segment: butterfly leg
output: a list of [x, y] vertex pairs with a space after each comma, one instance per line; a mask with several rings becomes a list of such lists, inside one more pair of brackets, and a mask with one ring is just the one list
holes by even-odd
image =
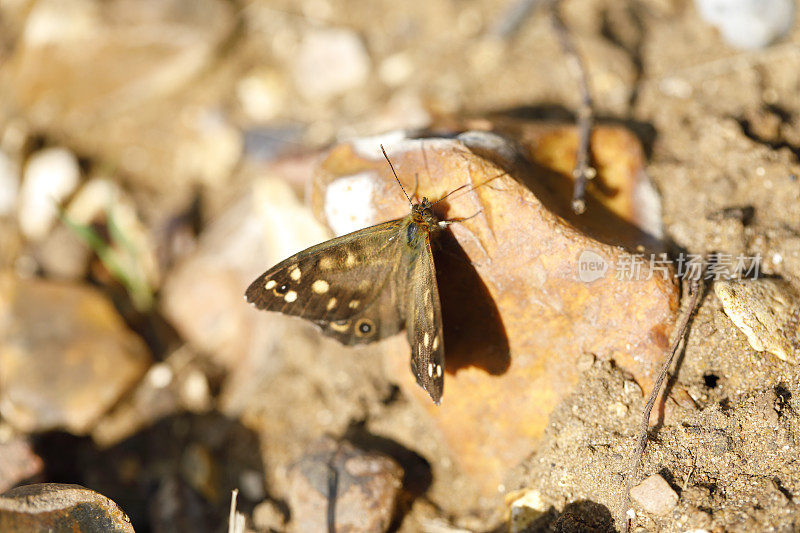
[[421, 201], [418, 195], [419, 185], [419, 175], [416, 171], [414, 175], [415, 177], [415, 183], [413, 193], [411, 197], [412, 201], [417, 202]]
[[473, 218], [481, 214], [483, 210], [481, 209], [472, 215], [465, 217], [461, 217], [440, 221], [439, 222], [439, 227], [443, 229], [455, 223], [459, 223], [464, 222]]

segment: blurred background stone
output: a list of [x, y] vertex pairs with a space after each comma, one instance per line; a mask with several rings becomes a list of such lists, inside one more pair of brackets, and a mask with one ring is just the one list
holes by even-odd
[[89, 0], [71, 0], [66, 8], [58, 1], [43, 0], [34, 3], [26, 20], [21, 41], [0, 71], [8, 95], [34, 128], [56, 138], [69, 138], [72, 146], [84, 153], [101, 157], [119, 169], [161, 190], [184, 191], [187, 184], [217, 179], [230, 171], [238, 155], [238, 138], [199, 90], [189, 97], [187, 87], [201, 75], [234, 27], [233, 6], [218, 0], [187, 1], [183, 0], [132, 2], [125, 0], [99, 3]]
[[57, 219], [57, 209], [61, 201], [73, 192], [78, 185], [80, 174], [77, 159], [73, 153], [63, 148], [50, 148], [32, 155], [25, 167], [18, 208], [19, 223], [23, 234], [30, 239], [39, 240], [45, 237]]
[[24, 481], [29, 481], [43, 473], [44, 469], [43, 461], [35, 452], [29, 439], [22, 437], [14, 437], [0, 442], [0, 493], [5, 491]]
[[360, 40], [354, 32], [344, 29], [310, 30], [304, 37], [299, 49], [294, 68], [295, 86], [307, 100], [326, 100], [344, 93], [359, 86], [365, 82], [370, 70], [369, 57]]
[[23, 486], [0, 494], [0, 530], [11, 532], [34, 531], [103, 531], [125, 533], [133, 533], [134, 530], [127, 515], [113, 501], [98, 493], [77, 485], [45, 483]]
[[717, 27], [727, 43], [737, 48], [750, 49], [762, 48], [783, 37], [793, 26], [795, 11], [795, 3], [790, 0], [732, 0], [695, 0], [695, 5], [701, 17], [707, 22]]
[[114, 404], [142, 375], [150, 364], [150, 356], [144, 343], [126, 327], [111, 304], [97, 291], [86, 286], [39, 280], [25, 280], [6, 274], [0, 281], [0, 410], [5, 420], [22, 431], [42, 431], [55, 428], [62, 428], [77, 434], [86, 433], [101, 415]]
[[332, 519], [336, 531], [361, 532], [387, 532], [392, 520], [402, 484], [403, 473], [401, 468], [392, 458], [373, 452], [364, 452], [345, 442], [337, 443], [327, 439], [315, 443], [299, 461], [293, 465], [289, 474], [290, 484], [288, 498], [292, 516], [289, 530], [299, 532], [328, 530]]

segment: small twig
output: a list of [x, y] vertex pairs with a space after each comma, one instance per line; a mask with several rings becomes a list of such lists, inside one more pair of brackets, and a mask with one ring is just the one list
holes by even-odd
[[243, 533], [245, 524], [245, 516], [237, 512], [237, 505], [238, 489], [232, 490], [228, 528], [228, 533]]
[[669, 354], [666, 358], [643, 410], [632, 460], [621, 498], [619, 509], [619, 517], [620, 529], [621, 533], [627, 533], [630, 525], [628, 515], [630, 504], [630, 491], [637, 477], [642, 461], [647, 442], [650, 415], [667, 374], [687, 332], [690, 319], [698, 305], [702, 288], [702, 274], [689, 281], [690, 300], [676, 329], [677, 334], [671, 347]]
[[553, 0], [551, 8], [551, 12], [553, 24], [563, 51], [567, 58], [567, 64], [578, 83], [581, 95], [581, 99], [577, 113], [578, 128], [579, 134], [576, 162], [572, 173], [575, 180], [571, 205], [573, 210], [577, 214], [583, 213], [587, 207], [585, 198], [587, 181], [596, 176], [596, 169], [590, 165], [590, 139], [594, 120], [593, 105], [586, 66], [576, 49], [559, 11], [559, 0]]

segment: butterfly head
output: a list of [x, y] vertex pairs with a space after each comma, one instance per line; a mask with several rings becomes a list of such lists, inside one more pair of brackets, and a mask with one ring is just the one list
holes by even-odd
[[412, 204], [411, 217], [414, 223], [431, 228], [439, 228], [439, 220], [434, 212], [432, 203], [427, 198], [423, 197], [420, 203]]

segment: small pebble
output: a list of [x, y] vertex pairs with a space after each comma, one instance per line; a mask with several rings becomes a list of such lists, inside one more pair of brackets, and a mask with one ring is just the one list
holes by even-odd
[[721, 302], [725, 313], [731, 320], [745, 335], [752, 348], [758, 351], [768, 351], [784, 361], [796, 364], [800, 363], [800, 296], [788, 282], [779, 279], [764, 278], [759, 279], [736, 281], [717, 280], [714, 284], [714, 291]]
[[251, 72], [239, 81], [236, 86], [237, 98], [245, 114], [252, 120], [256, 122], [266, 122], [276, 117], [282, 110], [287, 91], [280, 75], [275, 71], [258, 69]]
[[786, 34], [793, 25], [795, 8], [793, 0], [695, 0], [695, 4], [702, 19], [716, 27], [721, 33], [725, 41], [732, 46], [743, 49], [757, 49], [765, 47]]
[[293, 74], [297, 88], [304, 97], [310, 101], [319, 100], [325, 101], [340, 95], [365, 83], [369, 75], [370, 65], [369, 57], [360, 39], [354, 32], [344, 29], [325, 29], [312, 31], [306, 35], [300, 47]]
[[646, 512], [658, 515], [664, 515], [671, 511], [677, 504], [678, 500], [678, 496], [662, 476], [655, 474], [647, 478], [638, 485], [631, 489], [630, 494], [632, 500], [639, 504]]
[[547, 505], [543, 502], [541, 494], [538, 490], [532, 489], [524, 492], [510, 504], [510, 516], [509, 529], [510, 533], [520, 533], [528, 530], [531, 525], [547, 511]]
[[80, 175], [80, 171], [77, 159], [73, 153], [63, 148], [49, 148], [32, 155], [25, 169], [20, 193], [18, 213], [20, 227], [24, 235], [31, 240], [39, 240], [46, 236], [57, 218], [57, 205], [77, 187]]

